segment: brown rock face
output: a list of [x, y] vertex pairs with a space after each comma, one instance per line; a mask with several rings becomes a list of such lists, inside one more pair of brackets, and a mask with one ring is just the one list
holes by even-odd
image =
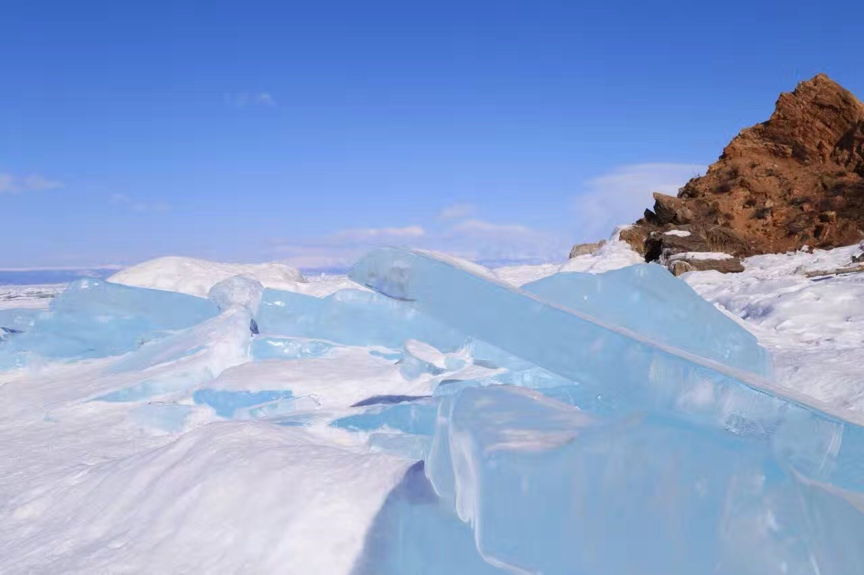
[[656, 239], [663, 232], [684, 227], [694, 235], [692, 241], [704, 241], [711, 251], [720, 251], [743, 257], [756, 254], [783, 252], [805, 246], [829, 248], [856, 243], [864, 236], [864, 105], [852, 94], [823, 74], [801, 83], [792, 92], [781, 94], [769, 121], [743, 130], [727, 146], [705, 175], [691, 180], [680, 190], [677, 198], [655, 193], [655, 206], [622, 237], [649, 260], [659, 258]]
[[570, 259], [583, 255], [588, 255], [592, 254], [606, 244], [606, 240], [600, 240], [599, 242], [593, 243], [586, 243], [574, 245], [571, 249], [569, 256]]

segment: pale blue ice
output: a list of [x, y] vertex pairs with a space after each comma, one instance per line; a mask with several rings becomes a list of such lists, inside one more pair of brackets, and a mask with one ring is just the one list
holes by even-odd
[[147, 342], [164, 338], [172, 331], [192, 326], [219, 314], [219, 308], [211, 301], [183, 294], [113, 284], [102, 280], [87, 278], [73, 283], [53, 300], [49, 311], [39, 312], [29, 329], [0, 345], [0, 369], [24, 366], [31, 359], [64, 360], [105, 357], [135, 350]]
[[205, 388], [193, 392], [193, 399], [196, 404], [202, 404], [210, 406], [219, 417], [230, 418], [239, 410], [245, 410], [280, 400], [293, 398], [291, 390], [273, 390], [251, 391], [242, 390], [236, 391]]
[[[700, 328], [688, 328], [673, 316], [664, 325], [674, 333], [637, 333], [641, 320], [625, 316], [640, 313], [640, 307], [625, 297], [622, 311], [601, 304], [595, 314], [565, 306], [560, 293], [550, 287], [550, 301], [498, 282], [425, 252], [383, 248], [362, 259], [351, 272], [352, 279], [415, 307], [489, 347], [489, 366], [524, 363], [521, 371], [544, 370], [562, 379], [536, 390], [478, 382], [453, 382], [455, 394], [440, 394], [436, 430], [425, 468], [435, 492], [472, 529], [478, 553], [490, 564], [515, 572], [572, 573], [853, 573], [864, 563], [864, 516], [859, 510], [864, 481], [864, 437], [860, 426], [777, 388], [754, 374], [767, 373], [764, 350], [747, 350], [748, 338], [729, 329], [728, 319], [710, 306], [699, 311]], [[392, 550], [406, 566], [429, 554], [428, 541], [405, 542], [415, 555]], [[703, 347], [712, 333], [732, 347], [730, 355]], [[632, 289], [653, 289], [648, 275], [639, 275]], [[414, 518], [415, 509], [402, 505], [402, 514]], [[672, 344], [690, 338], [688, 351]], [[381, 566], [394, 559], [385, 553]]]
[[630, 266], [600, 274], [582, 273], [559, 273], [522, 286], [522, 290], [535, 295], [545, 301], [585, 314], [610, 325], [626, 328], [634, 332], [691, 353], [764, 376], [770, 375], [770, 360], [765, 350], [759, 346], [756, 338], [733, 320], [718, 312], [716, 308], [700, 296], [686, 283], [674, 277], [663, 267], [654, 263]]
[[320, 339], [347, 345], [378, 346], [400, 349], [407, 340], [416, 339], [432, 345], [443, 352], [457, 349], [467, 341], [462, 334], [406, 303], [375, 293], [359, 290], [342, 290], [324, 298], [318, 298], [297, 293], [266, 289], [256, 319], [262, 336], [287, 336]]

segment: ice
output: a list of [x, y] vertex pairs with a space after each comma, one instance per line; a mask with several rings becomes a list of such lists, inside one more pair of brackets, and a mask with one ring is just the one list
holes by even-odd
[[32, 328], [40, 312], [35, 309], [25, 309], [11, 308], [9, 309], [0, 309], [0, 327], [17, 332], [27, 331]]
[[246, 309], [254, 316], [257, 312], [264, 290], [262, 284], [256, 280], [243, 276], [233, 276], [222, 281], [215, 285], [209, 290], [208, 297], [223, 311], [234, 306], [238, 306]]
[[764, 349], [759, 346], [756, 338], [737, 323], [724, 315], [701, 297], [686, 283], [674, 277], [663, 267], [653, 264], [640, 264], [600, 274], [576, 273], [560, 273], [522, 286], [522, 290], [535, 295], [543, 300], [593, 317], [606, 324], [626, 328], [639, 334], [703, 357], [764, 376], [770, 374], [770, 359]]
[[252, 353], [255, 358], [260, 360], [271, 359], [296, 359], [322, 357], [330, 356], [337, 344], [321, 340], [298, 338], [258, 337], [252, 343]]
[[438, 497], [425, 476], [423, 462], [418, 462], [408, 469], [395, 489], [391, 492], [371, 526], [367, 535], [363, 553], [352, 571], [357, 575], [403, 575], [407, 573], [422, 573], [432, 575], [475, 575], [498, 574], [502, 571], [485, 562], [476, 549], [471, 528], [459, 520], [448, 503]]
[[[494, 273], [448, 256], [394, 249], [376, 251], [358, 264], [351, 277], [318, 277], [275, 291], [262, 278], [208, 275], [193, 296], [92, 281], [73, 286], [49, 312], [0, 311], [0, 327], [17, 323], [0, 348], [0, 358], [25, 338], [58, 346], [87, 325], [90, 348], [51, 360], [13, 355], [29, 365], [0, 375], [0, 572], [210, 572], [390, 574], [415, 573], [783, 573], [817, 575], [856, 573], [864, 559], [864, 429], [856, 415], [780, 388], [769, 380], [765, 353], [739, 325], [797, 338], [799, 348], [860, 350], [861, 338], [844, 326], [857, 324], [860, 279], [810, 280], [794, 270], [851, 257], [814, 254], [778, 257], [781, 276], [770, 276], [775, 263], [752, 266], [736, 277], [689, 273], [687, 282], [727, 310], [720, 312], [662, 269], [636, 264], [620, 243], [568, 266], [594, 272], [631, 265], [595, 275], [555, 271], [554, 266], [508, 268]], [[163, 287], [192, 289], [163, 270]]]
[[394, 248], [376, 250], [359, 262], [351, 272], [354, 279], [401, 301], [410, 301], [413, 306], [458, 330], [560, 377], [562, 382], [577, 383], [585, 396], [602, 395], [607, 403], [622, 409], [648, 409], [691, 413], [695, 417], [715, 419], [725, 425], [729, 403], [736, 396], [770, 411], [773, 398], [742, 383], [730, 370], [715, 362], [705, 360], [632, 331], [607, 324], [576, 310], [568, 310], [520, 291], [507, 284], [493, 282], [424, 253]]
[[53, 360], [62, 360], [105, 357], [135, 350], [147, 342], [164, 338], [172, 331], [192, 326], [217, 315], [219, 310], [212, 302], [185, 295], [117, 285], [94, 279], [82, 279], [71, 285], [53, 301], [50, 311], [38, 313], [30, 329], [0, 346], [0, 369], [25, 365], [33, 356]]
[[[642, 415], [603, 420], [523, 389], [501, 386], [465, 389], [459, 396], [443, 401], [431, 453], [426, 462], [426, 472], [437, 494], [451, 503], [460, 518], [473, 528], [478, 550], [487, 562], [514, 572], [570, 573], [657, 573], [689, 575], [695, 573], [853, 573], [864, 560], [864, 515], [859, 511], [860, 495], [808, 479], [762, 442], [664, 416]], [[425, 544], [414, 540], [408, 548]]]
[[331, 424], [335, 427], [356, 431], [370, 431], [384, 429], [396, 430], [415, 435], [432, 435], [435, 429], [435, 421], [437, 410], [437, 402], [421, 399], [414, 401], [408, 401], [394, 405], [384, 405], [374, 406], [359, 414], [347, 416], [336, 420]]
[[455, 330], [416, 309], [407, 303], [366, 291], [356, 290], [342, 290], [322, 299], [297, 293], [266, 289], [264, 294], [257, 319], [261, 334], [269, 336], [288, 336], [321, 339], [347, 345], [380, 346], [400, 349], [406, 341], [413, 339], [420, 340], [443, 351], [457, 350], [467, 339]]
[[683, 351], [623, 328], [607, 325], [577, 311], [556, 306], [502, 283], [497, 283], [427, 254], [404, 249], [390, 248], [375, 251], [359, 262], [351, 272], [353, 279], [413, 305], [465, 333], [530, 362], [573, 383], [563, 396], [584, 409], [607, 415], [648, 412], [677, 418], [771, 443], [815, 479], [864, 487], [864, 478], [848, 470], [855, 469], [864, 448], [860, 427], [852, 426], [844, 431], [843, 415], [740, 370]]
[[210, 406], [218, 416], [225, 418], [231, 418], [236, 411], [269, 403], [279, 400], [292, 398], [293, 394], [290, 390], [240, 391], [228, 391], [205, 388], [194, 392], [193, 399], [197, 404], [204, 404]]

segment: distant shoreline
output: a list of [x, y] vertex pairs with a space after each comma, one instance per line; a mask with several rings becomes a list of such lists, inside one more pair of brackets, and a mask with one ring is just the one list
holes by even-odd
[[42, 285], [67, 283], [85, 277], [107, 278], [119, 270], [112, 268], [87, 268], [85, 269], [55, 269], [33, 270], [0, 270], [0, 285]]

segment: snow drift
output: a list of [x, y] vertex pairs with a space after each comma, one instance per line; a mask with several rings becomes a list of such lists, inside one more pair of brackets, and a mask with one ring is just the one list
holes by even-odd
[[169, 256], [148, 261], [123, 270], [111, 276], [108, 281], [112, 283], [184, 293], [200, 297], [206, 297], [213, 286], [232, 276], [243, 275], [260, 282], [263, 286], [278, 289], [292, 289], [296, 284], [307, 281], [299, 271], [285, 264], [277, 262], [254, 264], [229, 264], [185, 257]]

